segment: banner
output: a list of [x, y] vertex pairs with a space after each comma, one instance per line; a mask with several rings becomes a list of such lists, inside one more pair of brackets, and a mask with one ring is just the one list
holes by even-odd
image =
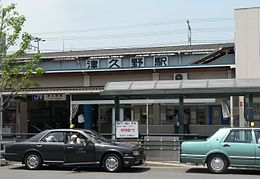
[[227, 100], [222, 100], [221, 102], [222, 114], [223, 118], [230, 118], [231, 116], [229, 109]]

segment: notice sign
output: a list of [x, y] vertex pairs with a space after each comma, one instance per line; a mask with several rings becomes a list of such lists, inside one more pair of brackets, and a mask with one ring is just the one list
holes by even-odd
[[116, 124], [116, 138], [138, 138], [138, 122], [134, 121], [117, 121]]

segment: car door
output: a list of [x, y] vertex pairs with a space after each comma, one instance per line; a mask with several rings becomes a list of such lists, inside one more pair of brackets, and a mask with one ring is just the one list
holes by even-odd
[[65, 154], [64, 163], [65, 165], [76, 164], [84, 164], [93, 163], [95, 158], [95, 147], [93, 143], [85, 136], [80, 133], [67, 133], [67, 138], [70, 139], [72, 135], [76, 135], [78, 137], [78, 141], [80, 141], [80, 143], [71, 143], [71, 141], [69, 139], [65, 144]]
[[51, 132], [46, 135], [37, 143], [35, 145], [36, 150], [38, 150], [41, 154], [43, 158], [44, 162], [57, 163], [63, 163], [64, 161], [64, 132], [60, 131], [54, 131], [56, 132]]
[[220, 148], [229, 156], [231, 165], [239, 165], [241, 166], [245, 165], [254, 166], [255, 164], [255, 144], [253, 140], [252, 133], [252, 129], [231, 129], [229, 133], [225, 139], [221, 144]]
[[260, 129], [254, 129], [254, 132], [256, 141], [255, 145], [256, 155], [256, 164], [259, 168], [260, 164]]

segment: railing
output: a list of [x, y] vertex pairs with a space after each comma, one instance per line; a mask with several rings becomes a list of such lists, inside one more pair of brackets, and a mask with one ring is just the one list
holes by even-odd
[[141, 135], [142, 139], [142, 143], [145, 150], [147, 159], [148, 161], [169, 162], [179, 162], [180, 156], [180, 152], [181, 142], [184, 140], [194, 139], [198, 137], [198, 135], [196, 134], [143, 134]]
[[[166, 162], [179, 162], [180, 156], [180, 150], [181, 142], [185, 140], [189, 140], [198, 138], [198, 134], [140, 134], [139, 138], [137, 139], [116, 139], [116, 141], [132, 143], [135, 143], [140, 145], [144, 147], [146, 155], [146, 159], [149, 161]], [[111, 138], [111, 134], [100, 134], [107, 138]]]
[[[195, 139], [199, 136], [196, 134], [140, 134], [139, 138], [137, 139], [116, 139], [116, 141], [134, 143], [138, 144], [144, 147], [146, 155], [146, 159], [149, 161], [166, 162], [178, 162], [180, 157], [180, 150], [181, 142], [185, 140]], [[34, 135], [36, 134], [34, 133], [15, 133], [13, 134], [3, 134], [1, 144], [1, 150], [3, 150], [3, 146], [6, 144], [25, 140]], [[100, 134], [107, 138], [111, 139], [111, 134]]]

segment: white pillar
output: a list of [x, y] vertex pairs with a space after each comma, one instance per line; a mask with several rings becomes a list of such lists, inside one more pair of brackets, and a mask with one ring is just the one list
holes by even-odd
[[244, 101], [244, 96], [239, 96], [239, 127], [245, 127], [245, 123], [246, 121], [245, 122], [244, 109], [245, 106]]
[[124, 121], [124, 108], [120, 108], [120, 121]]
[[233, 96], [230, 96], [230, 127], [234, 127], [234, 119], [233, 106]]
[[134, 107], [135, 106], [131, 105], [131, 121], [134, 121]]

